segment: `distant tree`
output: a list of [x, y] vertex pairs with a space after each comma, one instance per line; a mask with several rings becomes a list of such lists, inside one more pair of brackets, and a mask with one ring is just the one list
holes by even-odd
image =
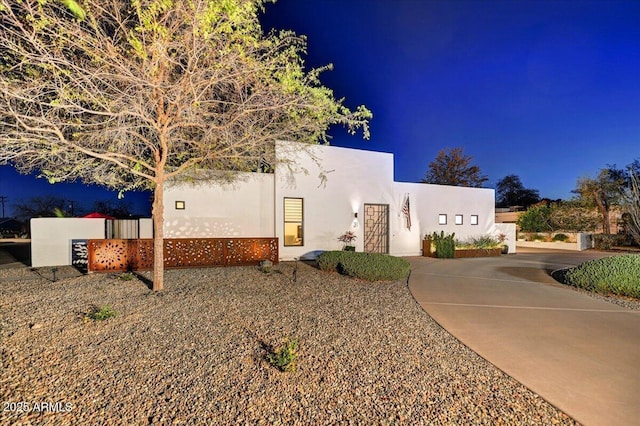
[[593, 231], [598, 227], [601, 222], [600, 217], [596, 209], [587, 207], [576, 201], [556, 201], [550, 205], [549, 218], [549, 222], [553, 231], [578, 232]]
[[302, 57], [306, 49], [306, 39], [288, 31], [263, 33], [258, 17], [266, 0], [0, 0], [0, 164], [12, 164], [18, 171], [29, 173], [37, 170], [52, 183], [76, 179], [123, 191], [143, 189], [153, 191], [154, 255], [153, 290], [163, 289], [163, 212], [165, 183], [182, 178], [195, 182], [237, 178], [237, 171], [254, 171], [264, 163], [275, 165], [275, 140], [301, 141], [298, 146], [327, 141], [327, 130], [334, 124], [343, 124], [351, 134], [361, 127], [368, 139], [368, 122], [372, 114], [362, 105], [352, 112], [319, 82], [319, 74], [328, 67], [306, 71]]
[[541, 205], [533, 206], [518, 216], [517, 224], [522, 232], [549, 232], [553, 230], [551, 222], [551, 206], [544, 204]]
[[94, 202], [92, 207], [92, 211], [101, 213], [118, 218], [126, 218], [131, 216], [133, 211], [133, 207], [131, 202], [127, 201], [120, 200], [117, 202], [110, 200], [102, 200]]
[[518, 175], [511, 174], [506, 176], [496, 184], [497, 205], [503, 207], [520, 206], [527, 207], [540, 201], [539, 191], [537, 190], [525, 188]]
[[446, 185], [472, 187], [481, 187], [483, 183], [489, 179], [486, 176], [481, 174], [480, 168], [476, 165], [472, 165], [473, 156], [465, 156], [463, 152], [463, 148], [457, 147], [457, 148], [441, 150], [434, 161], [429, 164], [429, 168], [422, 182], [424, 183]]
[[611, 207], [622, 202], [628, 177], [625, 170], [619, 169], [614, 165], [607, 165], [607, 167], [600, 170], [596, 178], [585, 177], [579, 178], [576, 187], [573, 192], [577, 194], [577, 201], [581, 202], [584, 206], [597, 208], [601, 216], [602, 233], [606, 234], [610, 234], [611, 225], [610, 214]]
[[24, 200], [19, 201], [14, 204], [14, 211], [17, 218], [21, 220], [26, 221], [32, 218], [43, 217], [67, 217], [71, 215], [70, 210], [70, 204], [71, 202], [60, 197], [49, 195], [43, 195]]

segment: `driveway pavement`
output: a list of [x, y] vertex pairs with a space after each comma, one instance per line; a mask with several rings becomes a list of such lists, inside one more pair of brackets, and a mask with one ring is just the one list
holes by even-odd
[[408, 286], [419, 304], [444, 328], [477, 353], [579, 422], [588, 425], [640, 425], [640, 312], [599, 300], [557, 284], [549, 274], [553, 270], [578, 264], [606, 254], [591, 252], [573, 252], [527, 249], [518, 254], [491, 258], [451, 259], [411, 258], [412, 270]]

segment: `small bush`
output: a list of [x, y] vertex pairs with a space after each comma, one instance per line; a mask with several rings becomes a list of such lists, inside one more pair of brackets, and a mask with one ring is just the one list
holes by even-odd
[[409, 262], [403, 259], [383, 254], [340, 251], [329, 251], [321, 254], [317, 259], [320, 269], [327, 271], [335, 271], [353, 277], [363, 279], [370, 281], [396, 281], [404, 278], [409, 274], [410, 268]]
[[130, 281], [134, 279], [134, 274], [130, 272], [126, 272], [121, 274], [117, 277], [122, 281]]
[[569, 238], [566, 234], [560, 233], [555, 235], [554, 235], [552, 240], [555, 242], [566, 242]]
[[85, 320], [102, 321], [107, 320], [114, 317], [118, 314], [110, 305], [106, 305], [100, 308], [94, 305], [85, 315]]
[[540, 234], [535, 234], [530, 237], [531, 239], [531, 241], [544, 241], [546, 237]]
[[564, 279], [567, 284], [587, 290], [605, 294], [610, 293], [618, 295], [640, 298], [640, 265], [640, 255], [630, 254], [610, 257], [588, 261], [576, 267], [565, 270]]
[[286, 339], [284, 343], [278, 348], [272, 351], [266, 355], [267, 361], [273, 366], [284, 372], [294, 371], [296, 366], [296, 362], [298, 355], [298, 348], [299, 344], [297, 339]]

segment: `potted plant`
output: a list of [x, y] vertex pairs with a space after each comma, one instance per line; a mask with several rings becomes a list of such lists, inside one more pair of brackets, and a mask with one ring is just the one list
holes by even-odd
[[357, 237], [356, 236], [352, 231], [347, 231], [337, 239], [341, 242], [343, 243], [343, 250], [346, 251], [355, 251], [355, 247], [353, 243]]

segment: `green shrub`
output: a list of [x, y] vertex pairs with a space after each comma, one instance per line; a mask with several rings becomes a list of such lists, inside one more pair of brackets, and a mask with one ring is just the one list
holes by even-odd
[[317, 259], [320, 269], [327, 271], [335, 271], [353, 277], [363, 279], [370, 281], [396, 281], [404, 278], [409, 274], [410, 268], [409, 262], [404, 259], [382, 254], [340, 251], [328, 251], [321, 254]]
[[431, 237], [434, 243], [435, 249], [435, 253], [437, 258], [455, 258], [455, 248], [456, 244], [455, 237], [455, 233], [445, 235], [443, 231], [438, 235], [435, 231]]
[[560, 233], [555, 235], [554, 235], [552, 240], [555, 242], [564, 242], [568, 240], [569, 238], [566, 234]]
[[640, 259], [640, 255], [632, 254], [627, 254], [588, 261], [578, 266], [569, 269], [565, 272], [564, 277], [566, 283], [573, 286], [600, 293], [612, 293], [618, 295], [640, 298]]
[[299, 344], [297, 339], [289, 339], [287, 338], [283, 344], [278, 348], [272, 351], [266, 355], [266, 358], [269, 363], [283, 372], [289, 372], [295, 370], [298, 353], [298, 348]]
[[545, 237], [543, 235], [539, 234], [536, 233], [530, 237], [531, 239], [531, 241], [544, 241], [545, 239]]
[[90, 310], [85, 314], [85, 320], [102, 321], [107, 320], [114, 317], [118, 314], [110, 305], [106, 305], [100, 308], [96, 306], [92, 306]]
[[615, 246], [619, 246], [624, 245], [626, 239], [624, 235], [610, 234], [594, 234], [593, 237], [594, 244], [594, 248], [600, 250], [611, 250]]

